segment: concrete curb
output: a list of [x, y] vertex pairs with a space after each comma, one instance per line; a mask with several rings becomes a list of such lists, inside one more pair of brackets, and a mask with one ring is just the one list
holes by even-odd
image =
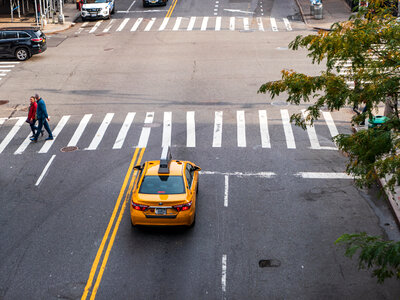
[[49, 35], [64, 31], [74, 26], [76, 21], [80, 16], [80, 12], [78, 12], [72, 17], [71, 22], [66, 22], [62, 25], [54, 25], [58, 27], [51, 29], [45, 29], [41, 30], [46, 34], [50, 34]]

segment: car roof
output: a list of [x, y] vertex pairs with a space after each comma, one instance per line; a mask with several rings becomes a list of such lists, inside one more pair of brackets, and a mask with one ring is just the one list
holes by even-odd
[[38, 31], [41, 29], [38, 27], [7, 27], [3, 28], [0, 28], [0, 31], [14, 31], [18, 30], [22, 31], [29, 30]]
[[170, 161], [169, 172], [168, 174], [164, 173], [159, 173], [159, 169], [160, 161], [158, 160], [156, 161], [150, 161], [146, 162], [147, 164], [147, 169], [145, 175], [148, 176], [163, 176], [161, 175], [168, 176], [173, 176], [182, 175], [183, 173], [183, 168], [186, 162], [187, 161], [172, 160]]

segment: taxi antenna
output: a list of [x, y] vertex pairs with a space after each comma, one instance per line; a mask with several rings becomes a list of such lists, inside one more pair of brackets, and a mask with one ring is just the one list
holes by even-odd
[[164, 174], [168, 174], [169, 172], [169, 167], [172, 157], [171, 153], [170, 148], [168, 145], [167, 147], [163, 147], [161, 155], [159, 169], [158, 173]]

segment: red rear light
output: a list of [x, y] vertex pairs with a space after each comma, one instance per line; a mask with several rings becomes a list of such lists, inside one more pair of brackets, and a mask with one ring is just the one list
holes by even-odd
[[36, 42], [41, 42], [44, 40], [40, 37], [38, 38], [32, 38], [31, 41]]
[[183, 211], [189, 210], [191, 208], [192, 202], [188, 202], [190, 203], [180, 205], [176, 205], [172, 207], [175, 208], [178, 212]]
[[143, 211], [145, 211], [148, 207], [147, 205], [143, 205], [135, 203], [132, 200], [131, 204], [133, 209]]

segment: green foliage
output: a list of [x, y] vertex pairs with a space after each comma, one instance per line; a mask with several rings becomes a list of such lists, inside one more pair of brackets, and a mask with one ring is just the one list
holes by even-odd
[[398, 279], [400, 279], [400, 242], [386, 241], [379, 237], [373, 236], [369, 236], [365, 233], [353, 234], [345, 234], [338, 238], [335, 244], [344, 244], [346, 248], [345, 255], [351, 258], [360, 250], [360, 254], [358, 260], [358, 265], [359, 269], [373, 269], [373, 276], [376, 276], [379, 283], [383, 283], [386, 278], [390, 278], [394, 276]]

